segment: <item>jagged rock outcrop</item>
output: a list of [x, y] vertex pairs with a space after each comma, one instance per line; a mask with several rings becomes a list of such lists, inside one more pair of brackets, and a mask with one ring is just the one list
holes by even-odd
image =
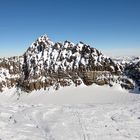
[[122, 69], [121, 65], [116, 64], [109, 58], [105, 56], [100, 52], [96, 49], [89, 46], [81, 42], [75, 45], [68, 41], [63, 42], [65, 43], [54, 43], [46, 36], [42, 36], [36, 40], [29, 48], [25, 53], [24, 56], [24, 61], [22, 73], [22, 78], [20, 78], [20, 86], [24, 89], [28, 91], [35, 89], [39, 89], [45, 86], [46, 87], [53, 86], [53, 84], [57, 90], [60, 86], [67, 86], [72, 84], [73, 82], [75, 85], [79, 85], [82, 83], [87, 84], [85, 85], [90, 85], [94, 83], [101, 85], [106, 84], [108, 84], [110, 79], [111, 79], [112, 75], [118, 75], [121, 73]]
[[10, 88], [16, 85], [18, 80], [19, 80], [21, 69], [22, 71], [22, 66], [21, 68], [23, 59], [22, 57], [12, 57], [10, 58], [0, 58], [0, 90], [1, 92], [3, 88]]
[[125, 73], [129, 78], [133, 79], [133, 80], [136, 84], [136, 85], [139, 89], [140, 91], [140, 60], [138, 61], [137, 62], [128, 64], [125, 68]]
[[5, 87], [11, 88], [11, 87], [15, 86], [27, 92], [29, 92], [43, 88], [46, 89], [53, 86], [56, 91], [60, 87], [71, 86], [69, 85], [74, 84], [77, 86], [83, 83], [88, 86], [94, 83], [99, 85], [103, 85], [107, 84], [111, 86], [116, 82], [120, 83], [123, 88], [131, 89], [135, 88], [133, 84], [132, 86], [128, 80], [124, 80], [123, 76], [124, 66], [120, 65], [119, 63], [115, 63], [111, 58], [104, 56], [101, 52], [94, 48], [88, 45], [81, 42], [75, 45], [69, 41], [65, 41], [64, 43], [59, 43], [61, 42], [54, 43], [49, 39], [47, 35], [45, 35], [40, 37], [34, 42], [32, 44], [28, 49], [22, 56], [18, 57], [14, 57], [6, 59], [0, 59], [0, 91], [4, 90]]

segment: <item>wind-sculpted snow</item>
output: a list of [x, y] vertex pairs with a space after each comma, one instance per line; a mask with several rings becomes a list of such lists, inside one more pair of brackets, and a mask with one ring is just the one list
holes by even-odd
[[53, 90], [45, 91], [43, 89], [39, 91], [34, 91], [29, 94], [27, 93], [18, 94], [14, 88], [6, 91], [2, 94], [0, 94], [0, 139], [3, 140], [105, 140], [140, 140], [140, 94], [131, 94], [127, 91], [117, 86], [116, 89], [114, 86], [110, 88], [106, 86], [98, 87], [100, 86], [95, 85], [87, 87], [84, 84], [83, 86], [62, 88], [56, 91]]
[[134, 102], [127, 104], [99, 104], [65, 105], [60, 106], [52, 105], [47, 105], [47, 106], [39, 104], [38, 105], [32, 104], [33, 105], [22, 104], [0, 105], [0, 139], [3, 140], [105, 140], [103, 139], [112, 140], [140, 140], [140, 102], [136, 101], [138, 102]]

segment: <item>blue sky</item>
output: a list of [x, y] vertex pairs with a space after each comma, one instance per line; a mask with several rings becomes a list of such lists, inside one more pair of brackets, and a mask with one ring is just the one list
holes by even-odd
[[105, 54], [110, 55], [126, 55], [124, 54], [133, 55], [140, 55], [140, 0], [0, 0], [0, 57], [6, 56], [19, 55], [24, 53], [24, 52], [35, 39], [41, 35], [46, 34], [54, 41], [60, 41], [69, 40], [75, 43], [79, 42], [81, 40], [86, 43], [91, 45], [96, 48], [102, 50]]

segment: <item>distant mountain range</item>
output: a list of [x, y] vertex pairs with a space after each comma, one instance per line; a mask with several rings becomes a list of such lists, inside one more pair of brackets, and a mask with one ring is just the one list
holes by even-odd
[[31, 45], [27, 50], [22, 56], [18, 56], [7, 58], [0, 58], [0, 92], [10, 88], [14, 87], [18, 90], [20, 89], [27, 92], [30, 92], [34, 90], [38, 90], [44, 88], [44, 90], [48, 89], [52, 87], [57, 90], [62, 87], [73, 85], [78, 86], [82, 84], [89, 86], [94, 83], [101, 86], [106, 85], [112, 86], [118, 84], [123, 88], [130, 90], [136, 90], [140, 92], [140, 61], [139, 57], [134, 57], [131, 60], [127, 61], [123, 59], [113, 59], [105, 56], [98, 50], [82, 42], [80, 42], [76, 45], [69, 41], [66, 41], [62, 43], [58, 42], [54, 43], [49, 39], [47, 35], [45, 35], [40, 37], [34, 42]]

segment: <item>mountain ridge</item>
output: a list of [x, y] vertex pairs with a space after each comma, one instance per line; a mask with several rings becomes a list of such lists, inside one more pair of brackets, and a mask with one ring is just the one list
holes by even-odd
[[[123, 88], [129, 89], [133, 89], [139, 87], [139, 77], [135, 76], [131, 77], [132, 73], [135, 74], [135, 72], [139, 73], [139, 65], [133, 66], [129, 64], [121, 64], [106, 56], [102, 54], [99, 50], [81, 42], [75, 44], [67, 40], [62, 43], [58, 42], [54, 43], [49, 39], [47, 35], [44, 35], [35, 40], [23, 55], [18, 57], [12, 57], [7, 59], [2, 57], [0, 60], [0, 91], [2, 92], [5, 87], [10, 88], [14, 86], [23, 90], [27, 92], [30, 92], [34, 90], [38, 90], [42, 88], [45, 90], [50, 87], [54, 87], [56, 90], [60, 87], [71, 86], [69, 85], [75, 84], [77, 86], [83, 83], [88, 86], [94, 83], [98, 85], [106, 85], [113, 86], [114, 83], [118, 83]], [[134, 69], [137, 69], [134, 67], [138, 67], [136, 72]], [[129, 73], [128, 71], [129, 68]]]

